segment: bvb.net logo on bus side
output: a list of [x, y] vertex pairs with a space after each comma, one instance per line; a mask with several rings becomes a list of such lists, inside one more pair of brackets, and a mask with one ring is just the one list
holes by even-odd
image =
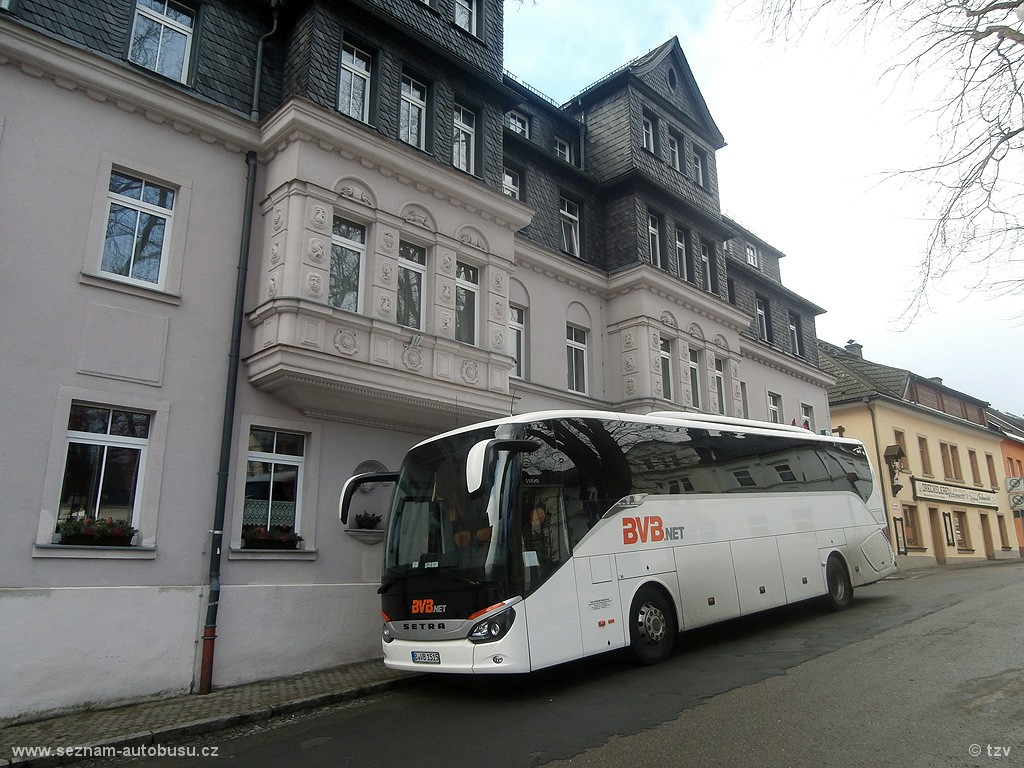
[[663, 520], [660, 516], [645, 516], [641, 517], [622, 517], [623, 531], [623, 545], [652, 542], [661, 542], [666, 540], [682, 540], [684, 526], [665, 526]]
[[446, 604], [438, 604], [432, 599], [413, 599], [411, 605], [411, 614], [426, 614], [445, 613], [447, 606]]

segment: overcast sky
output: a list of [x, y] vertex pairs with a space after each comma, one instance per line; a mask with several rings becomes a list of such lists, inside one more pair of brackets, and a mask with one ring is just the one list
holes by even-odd
[[925, 218], [927, 191], [906, 181], [886, 180], [888, 172], [927, 161], [935, 118], [920, 115], [932, 92], [926, 83], [886, 79], [882, 73], [892, 58], [890, 41], [820, 34], [791, 43], [771, 43], [747, 6], [734, 11], [735, 0], [646, 0], [641, 6], [614, 0], [505, 0], [505, 69], [560, 104], [616, 68], [677, 36], [698, 84], [727, 145], [716, 154], [723, 211], [786, 254], [781, 264], [784, 285], [828, 311], [817, 319], [818, 338], [842, 346], [851, 338], [863, 344], [865, 358], [943, 380], [945, 384], [1014, 414], [1024, 414], [1024, 309], [1019, 301], [968, 294], [969, 274], [950, 279], [930, 295], [932, 312], [920, 315], [908, 329], [898, 318], [906, 307], [930, 224]]

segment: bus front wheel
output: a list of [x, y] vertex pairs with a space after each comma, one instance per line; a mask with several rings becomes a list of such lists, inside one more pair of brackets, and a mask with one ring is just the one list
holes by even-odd
[[662, 591], [652, 587], [642, 587], [634, 597], [630, 613], [630, 637], [631, 647], [638, 660], [643, 664], [648, 665], [659, 663], [670, 657], [677, 633], [677, 628], [674, 612], [670, 603]]
[[826, 601], [829, 608], [834, 611], [840, 611], [849, 607], [852, 597], [853, 590], [846, 567], [839, 557], [833, 555], [827, 561], [825, 574], [827, 589]]

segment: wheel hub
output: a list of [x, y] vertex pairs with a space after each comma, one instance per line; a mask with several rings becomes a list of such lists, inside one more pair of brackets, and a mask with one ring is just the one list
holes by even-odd
[[660, 609], [650, 603], [646, 603], [640, 609], [638, 619], [638, 625], [641, 636], [645, 641], [652, 644], [660, 642], [665, 638], [666, 634], [667, 623], [664, 615]]

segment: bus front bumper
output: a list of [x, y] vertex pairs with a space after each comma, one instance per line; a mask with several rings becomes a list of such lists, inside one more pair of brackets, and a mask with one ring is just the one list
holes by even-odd
[[470, 674], [512, 674], [530, 672], [529, 650], [525, 635], [514, 631], [496, 642], [475, 644], [465, 639], [433, 642], [419, 640], [415, 641], [396, 639], [382, 644], [385, 664], [389, 669], [429, 673]]

